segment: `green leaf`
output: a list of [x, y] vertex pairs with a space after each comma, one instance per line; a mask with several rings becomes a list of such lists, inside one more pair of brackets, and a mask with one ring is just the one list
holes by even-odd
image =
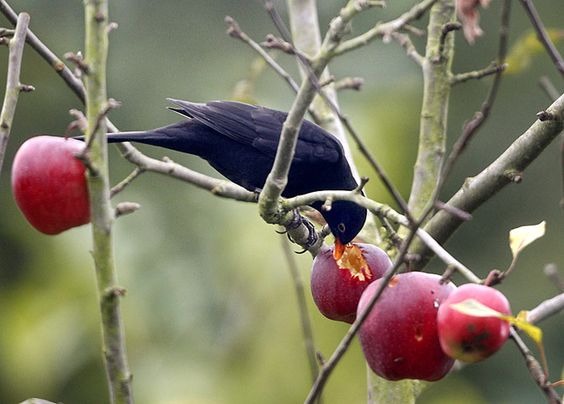
[[543, 221], [536, 225], [523, 226], [513, 229], [509, 233], [509, 244], [514, 258], [527, 246], [545, 234], [546, 223], [547, 222]]

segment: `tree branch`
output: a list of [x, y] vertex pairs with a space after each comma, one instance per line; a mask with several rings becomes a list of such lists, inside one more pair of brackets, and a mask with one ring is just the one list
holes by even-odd
[[[414, 228], [414, 224], [405, 216], [402, 215], [387, 205], [375, 201], [365, 197], [356, 191], [317, 191], [283, 200], [282, 204], [284, 208], [289, 210], [294, 209], [300, 206], [308, 205], [316, 201], [337, 200], [344, 200], [352, 202], [364, 207], [379, 218], [386, 218], [402, 226], [408, 231]], [[481, 283], [481, 279], [444, 249], [430, 234], [423, 229], [416, 226], [416, 234], [423, 244], [437, 255], [446, 264], [452, 266], [471, 282], [477, 283]]]
[[88, 125], [85, 142], [89, 147], [85, 156], [89, 160], [88, 181], [90, 199], [93, 245], [93, 256], [96, 270], [98, 291], [101, 312], [103, 349], [111, 402], [121, 404], [132, 403], [131, 376], [127, 363], [124, 327], [120, 309], [120, 300], [125, 292], [117, 283], [117, 273], [113, 259], [112, 225], [114, 218], [114, 211], [110, 203], [110, 197], [105, 118], [107, 104], [106, 85], [106, 69], [108, 45], [108, 7], [107, 0], [86, 0], [84, 4], [85, 10], [85, 44], [86, 58], [83, 63], [89, 68], [85, 75], [86, 101], [86, 114]]
[[541, 364], [539, 363], [513, 326], [510, 327], [510, 336], [514, 341], [518, 349], [525, 360], [528, 371], [535, 382], [543, 392], [545, 395], [549, 404], [561, 404], [562, 402], [554, 389], [549, 382]]
[[[51, 66], [63, 79], [71, 89], [79, 98], [84, 103], [85, 99], [84, 90], [82, 83], [73, 73], [49, 48], [44, 45], [32, 31], [28, 29], [26, 41], [42, 58], [48, 62]], [[17, 21], [17, 15], [16, 13], [5, 0], [0, 0], [0, 11], [8, 20], [11, 24], [15, 26]]]
[[526, 317], [527, 321], [533, 324], [536, 324], [545, 319], [558, 313], [564, 309], [564, 292], [558, 295], [544, 301], [537, 306], [533, 309], [527, 312], [527, 316]]
[[13, 37], [8, 40], [9, 52], [9, 61], [6, 82], [6, 86], [2, 110], [0, 113], [0, 173], [2, 170], [4, 157], [11, 129], [19, 94], [22, 90], [22, 86], [20, 82], [20, 72], [26, 34], [30, 19], [29, 13], [21, 13], [17, 18], [15, 31]]
[[539, 40], [549, 55], [555, 66], [562, 76], [564, 77], [564, 60], [556, 47], [550, 38], [542, 20], [532, 1], [530, 0], [520, 0], [537, 34]]
[[[471, 213], [512, 181], [515, 173], [522, 173], [554, 139], [562, 132], [564, 116], [564, 94], [545, 111], [554, 119], [543, 121], [538, 120], [524, 133], [517, 139], [493, 162], [475, 177], [467, 179], [464, 184], [459, 190], [447, 203], [453, 207]], [[435, 240], [442, 244], [449, 238], [464, 220], [445, 211], [440, 211], [434, 215], [424, 228]], [[419, 254], [423, 259], [417, 264], [420, 268], [430, 259], [430, 250], [415, 240], [412, 252]]]
[[295, 291], [304, 343], [312, 377], [312, 381], [315, 381], [319, 372], [319, 367], [317, 359], [317, 353], [313, 337], [313, 331], [309, 315], [305, 290], [304, 283], [302, 280], [302, 275], [297, 266], [294, 255], [291, 250], [289, 242], [286, 237], [280, 237], [281, 245], [292, 280]]
[[377, 38], [383, 38], [387, 41], [391, 34], [400, 30], [405, 27], [411, 22], [421, 17], [437, 0], [424, 0], [413, 7], [408, 11], [397, 18], [387, 23], [382, 24], [378, 23], [371, 29], [363, 34], [343, 42], [332, 51], [334, 55], [340, 55], [359, 48], [366, 45]]
[[500, 73], [508, 66], [505, 64], [499, 65], [494, 63], [485, 68], [481, 69], [453, 75], [450, 80], [451, 84], [454, 85], [470, 80], [475, 79], [480, 79], [492, 75]]
[[327, 65], [331, 57], [331, 52], [338, 44], [344, 34], [347, 24], [359, 11], [354, 7], [355, 1], [349, 1], [347, 5], [342, 9], [340, 15], [333, 20], [317, 55], [311, 62], [311, 70], [314, 80], [304, 79], [283, 126], [278, 147], [273, 166], [267, 178], [263, 189], [259, 197], [259, 212], [266, 222], [275, 224], [288, 221], [288, 213], [284, 213], [280, 210], [279, 199], [287, 183], [287, 179], [291, 163], [293, 159], [297, 138], [303, 119], [308, 108], [316, 94], [315, 80], [319, 77]]
[[452, 62], [454, 42], [453, 33], [445, 34], [445, 27], [455, 21], [455, 9], [453, 0], [439, 0], [431, 7], [425, 58], [423, 65], [424, 89], [420, 122], [419, 145], [414, 171], [413, 181], [408, 204], [409, 209], [415, 218], [419, 218], [428, 204], [433, 202], [432, 197], [438, 186], [445, 152], [448, 106], [451, 86], [449, 80], [451, 76], [450, 66]]

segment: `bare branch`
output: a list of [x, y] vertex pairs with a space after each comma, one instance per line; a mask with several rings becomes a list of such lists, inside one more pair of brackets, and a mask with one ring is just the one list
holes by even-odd
[[446, 264], [454, 267], [466, 278], [470, 281], [476, 283], [482, 283], [481, 279], [443, 248], [428, 232], [421, 228], [418, 228], [419, 224], [411, 221], [405, 216], [400, 214], [387, 205], [376, 202], [354, 191], [317, 191], [283, 200], [282, 205], [288, 210], [297, 208], [301, 206], [308, 205], [316, 201], [337, 200], [345, 200], [353, 202], [364, 207], [378, 217], [384, 217], [410, 230], [417, 227], [416, 234], [423, 244], [432, 251]]
[[297, 266], [295, 258], [291, 250], [290, 245], [286, 237], [280, 237], [281, 245], [293, 283], [296, 295], [303, 337], [311, 373], [314, 382], [319, 372], [319, 368], [317, 359], [316, 350], [313, 337], [313, 331], [307, 305], [307, 301], [305, 292], [304, 283], [302, 279], [302, 275]]
[[480, 79], [492, 75], [500, 73], [507, 68], [507, 64], [503, 64], [499, 65], [494, 63], [489, 66], [483, 69], [462, 73], [456, 74], [451, 77], [450, 82], [453, 86], [454, 85], [473, 79]]
[[541, 365], [521, 338], [513, 325], [510, 329], [510, 336], [514, 341], [521, 354], [522, 354], [525, 360], [527, 368], [533, 379], [546, 396], [548, 404], [561, 404], [561, 401], [558, 395], [548, 380], [544, 370]]
[[135, 179], [144, 172], [146, 171], [140, 167], [136, 167], [129, 175], [120, 182], [111, 188], [110, 193], [110, 198], [111, 198], [124, 190], [126, 187], [132, 183], [134, 179]]
[[339, 55], [359, 48], [366, 45], [376, 39], [381, 38], [388, 42], [393, 32], [397, 32], [413, 21], [418, 19], [438, 0], [425, 0], [415, 5], [415, 6], [411, 9], [394, 20], [382, 24], [380, 23], [376, 24], [373, 28], [363, 34], [349, 40], [343, 42], [333, 50], [333, 55]]
[[557, 265], [553, 263], [552, 263], [545, 265], [544, 271], [545, 275], [553, 282], [558, 291], [564, 292], [564, 276], [560, 273]]
[[[483, 124], [489, 115], [491, 109], [496, 97], [499, 86], [501, 82], [501, 71], [498, 71], [495, 76], [489, 92], [479, 111], [476, 112], [471, 120], [465, 124], [462, 133], [456, 141], [444, 164], [441, 169], [437, 184], [432, 194], [429, 199], [427, 206], [421, 215], [419, 220], [425, 220], [433, 211], [440, 192], [454, 165], [458, 158], [477, 131]], [[507, 51], [510, 11], [510, 0], [503, 0], [500, 22], [497, 62], [498, 65], [503, 65]], [[449, 204], [444, 204], [450, 209], [444, 209], [445, 213], [457, 208]], [[462, 210], [468, 214], [469, 212]]]
[[555, 66], [562, 76], [564, 76], [564, 60], [556, 47], [550, 38], [542, 20], [534, 4], [531, 0], [520, 0], [537, 34], [538, 39], [542, 44], [549, 55]]
[[9, 52], [9, 61], [6, 82], [6, 86], [3, 104], [0, 114], [0, 173], [2, 170], [3, 162], [14, 116], [19, 94], [22, 90], [22, 86], [20, 82], [20, 75], [21, 65], [26, 34], [30, 19], [29, 13], [20, 13], [17, 19], [16, 28], [11, 39], [8, 40]]
[[[523, 172], [536, 157], [562, 132], [564, 113], [564, 94], [546, 110], [561, 119], [542, 122], [538, 120], [524, 133], [510, 145], [508, 149], [478, 175], [472, 178], [467, 179], [461, 188], [447, 203], [452, 206], [467, 212], [471, 213], [512, 181], [507, 175], [507, 172]], [[443, 243], [450, 237], [462, 222], [460, 219], [444, 211], [440, 211], [434, 215], [425, 228], [438, 242]], [[415, 241], [413, 252], [426, 256], [418, 265], [424, 265], [429, 258], [427, 248]]]
[[526, 317], [527, 321], [533, 324], [536, 324], [543, 320], [560, 312], [564, 309], [564, 292], [558, 295], [546, 300], [542, 302], [532, 310], [528, 311]]
[[549, 78], [546, 76], [542, 76], [539, 80], [539, 85], [544, 91], [547, 95], [551, 101], [555, 101], [560, 95], [560, 93], [556, 88]]
[[408, 34], [397, 32], [393, 32], [390, 37], [395, 40], [405, 51], [408, 57], [414, 61], [418, 66], [423, 66], [424, 61], [424, 57], [420, 54], [418, 52], [410, 38]]
[[[64, 63], [48, 48], [42, 43], [32, 31], [28, 29], [26, 40], [31, 47], [38, 52], [41, 57], [46, 60], [63, 79], [67, 84], [80, 99], [84, 103], [84, 89], [82, 83]], [[13, 25], [15, 25], [17, 21], [17, 15], [5, 0], [0, 0], [0, 11], [8, 20]]]

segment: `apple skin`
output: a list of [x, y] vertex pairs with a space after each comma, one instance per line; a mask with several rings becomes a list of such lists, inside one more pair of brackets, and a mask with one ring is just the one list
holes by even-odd
[[481, 317], [471, 316], [460, 312], [450, 307], [450, 305], [472, 298], [489, 307], [499, 312], [507, 315], [511, 314], [510, 304], [504, 295], [496, 289], [487, 286], [476, 284], [466, 284], [460, 286], [456, 291], [452, 293], [439, 309], [438, 316], [438, 329], [441, 346], [444, 352], [451, 357], [465, 362], [472, 363], [480, 361], [490, 356], [500, 349], [508, 338], [510, 326], [507, 322], [495, 317]]
[[19, 208], [32, 226], [44, 234], [53, 235], [74, 227], [88, 223], [90, 219], [89, 199], [85, 173], [85, 166], [75, 156], [84, 150], [84, 143], [78, 140], [44, 135], [31, 138], [24, 142], [16, 153], [12, 168], [12, 189], [15, 200]]
[[327, 318], [352, 324], [356, 318], [357, 305], [361, 295], [368, 285], [375, 280], [383, 276], [387, 269], [391, 267], [391, 260], [384, 251], [375, 245], [360, 243], [353, 244], [359, 248], [370, 270], [370, 275], [365, 274], [361, 276], [348, 269], [340, 268], [333, 256], [334, 246], [330, 247], [323, 246], [313, 262], [311, 277], [311, 290], [314, 301], [320, 312]]
[[[375, 373], [387, 380], [417, 379], [431, 381], [436, 381], [445, 376], [454, 364], [454, 360], [445, 354], [440, 347], [436, 321], [438, 308], [456, 288], [453, 283], [440, 284], [441, 276], [420, 272], [410, 272], [396, 275], [392, 278], [359, 330], [359, 337], [362, 349], [368, 364]], [[380, 279], [369, 285], [361, 297], [358, 307], [358, 316], [365, 308], [384, 280]]]

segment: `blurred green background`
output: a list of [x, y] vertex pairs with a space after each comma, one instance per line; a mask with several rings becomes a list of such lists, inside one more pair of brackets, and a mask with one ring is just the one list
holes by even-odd
[[[119, 219], [114, 227], [116, 256], [121, 285], [128, 289], [123, 308], [134, 390], [138, 403], [291, 403], [303, 401], [311, 383], [290, 275], [275, 228], [262, 222], [254, 205], [224, 200], [176, 180], [146, 173], [115, 200], [139, 201], [143, 208], [136, 214]], [[40, 133], [62, 134], [70, 121], [69, 108], [83, 108], [57, 75], [29, 47], [24, 54], [22, 82], [36, 86], [36, 92], [21, 95], [0, 183], [0, 403], [14, 403], [33, 396], [68, 403], [100, 403], [108, 401], [100, 345], [99, 317], [88, 225], [51, 238], [30, 227], [15, 206], [10, 189], [10, 170], [14, 152], [26, 138]], [[177, 121], [177, 117], [166, 109], [165, 96], [196, 101], [229, 98], [236, 83], [247, 75], [253, 51], [225, 35], [224, 16], [229, 14], [239, 21], [243, 30], [259, 41], [275, 30], [260, 1], [178, 1], [126, 0], [111, 2], [110, 15], [120, 28], [112, 32], [109, 59], [109, 95], [124, 104], [110, 115], [117, 127], [129, 130], [151, 128]], [[483, 277], [492, 268], [505, 268], [511, 260], [506, 236], [511, 228], [547, 220], [547, 234], [524, 252], [514, 273], [500, 288], [510, 299], [514, 312], [532, 307], [558, 292], [541, 270], [552, 261], [564, 269], [564, 222], [558, 203], [562, 192], [558, 142], [553, 143], [527, 171], [521, 184], [510, 186], [475, 213], [474, 218], [448, 241], [448, 250]], [[364, 76], [364, 91], [341, 93], [341, 105], [406, 198], [409, 191], [416, 148], [422, 83], [420, 71], [396, 44], [376, 42], [331, 64], [335, 76]], [[532, 54], [529, 67], [504, 79], [492, 116], [459, 161], [442, 197], [446, 200], [465, 180], [488, 164], [535, 120], [535, 113], [550, 103], [536, 81], [545, 74], [561, 89], [563, 83], [545, 53]], [[430, 387], [421, 398], [422, 403], [544, 403], [544, 398], [530, 378], [521, 357], [511, 342], [490, 360], [467, 367]], [[14, 8], [31, 13], [31, 29], [59, 55], [83, 49], [83, 2], [22, 0], [12, 2]], [[365, 402], [365, 366], [356, 341], [330, 378], [324, 397], [324, 403]], [[481, 14], [485, 36], [471, 48], [458, 33], [454, 71], [459, 72], [485, 67], [496, 55], [499, 1]], [[491, 81], [487, 79], [458, 85], [451, 95], [449, 129], [450, 145], [464, 123], [480, 105]], [[563, 315], [558, 315], [542, 323], [552, 380], [558, 379], [564, 362]], [[256, 81], [256, 102], [273, 108], [288, 109], [293, 97], [285, 84], [269, 70]], [[316, 343], [321, 353], [328, 358], [348, 327], [322, 318], [309, 301]], [[368, 11], [353, 23], [353, 34], [361, 33], [377, 21], [395, 16], [414, 2], [394, 0], [385, 9]], [[547, 1], [536, 4], [547, 26], [563, 29], [564, 2]], [[152, 157], [167, 156], [198, 171], [215, 175], [204, 161], [160, 149], [140, 147]], [[529, 29], [529, 22], [516, 1], [512, 11], [511, 45]], [[130, 172], [132, 167], [111, 147], [111, 173], [114, 184]], [[390, 202], [369, 167], [357, 156], [361, 174], [373, 178], [367, 190], [378, 201]], [[321, 24], [323, 30], [344, 1], [319, 1]], [[307, 285], [311, 258], [295, 255]], [[8, 49], [0, 48], [0, 76], [4, 81]], [[277, 57], [295, 75], [295, 62], [287, 55]], [[435, 259], [426, 270], [440, 273], [444, 266]], [[424, 39], [414, 41], [422, 53]], [[284, 2], [276, 2], [285, 17]], [[415, 24], [424, 29], [426, 19]]]

